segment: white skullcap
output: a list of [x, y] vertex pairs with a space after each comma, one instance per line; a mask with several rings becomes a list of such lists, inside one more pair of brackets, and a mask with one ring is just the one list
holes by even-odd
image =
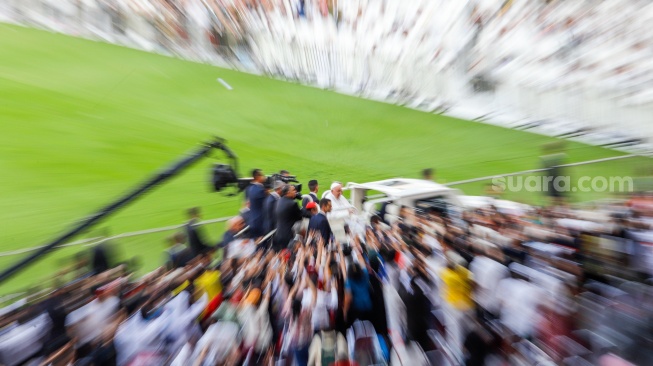
[[330, 189], [331, 190], [332, 190], [339, 186], [343, 186], [341, 185], [343, 184], [337, 181], [335, 181], [331, 184]]

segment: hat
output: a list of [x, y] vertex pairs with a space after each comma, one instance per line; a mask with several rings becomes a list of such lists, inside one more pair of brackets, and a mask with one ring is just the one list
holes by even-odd
[[317, 208], [317, 206], [315, 202], [310, 202], [306, 205], [306, 209], [307, 209], [311, 210], [309, 209]]

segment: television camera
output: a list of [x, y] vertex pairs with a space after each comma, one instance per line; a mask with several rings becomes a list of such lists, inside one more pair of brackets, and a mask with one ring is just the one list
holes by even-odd
[[[216, 163], [213, 167], [211, 181], [214, 191], [218, 192], [229, 186], [236, 186], [238, 189], [238, 193], [245, 191], [252, 182], [254, 178], [240, 178], [232, 166], [226, 164]], [[287, 184], [292, 183], [298, 183], [297, 176], [276, 174], [268, 175], [263, 183], [263, 184], [266, 189], [272, 189], [277, 181], [279, 181]], [[301, 200], [302, 196], [301, 192], [302, 188], [302, 184], [293, 184], [297, 192], [295, 199]]]

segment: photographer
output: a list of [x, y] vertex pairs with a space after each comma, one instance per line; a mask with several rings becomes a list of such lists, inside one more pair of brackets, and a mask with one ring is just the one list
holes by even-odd
[[297, 193], [296, 188], [292, 185], [286, 185], [282, 188], [281, 193], [282, 197], [278, 201], [276, 209], [276, 232], [273, 241], [273, 249], [277, 252], [287, 247], [290, 241], [294, 238], [293, 227], [296, 222], [302, 219], [300, 208], [295, 201]]
[[269, 194], [265, 200], [264, 204], [264, 208], [265, 232], [266, 234], [275, 229], [276, 225], [276, 210], [277, 204], [281, 196], [282, 189], [286, 184], [281, 181], [275, 181], [273, 186], [274, 190]]

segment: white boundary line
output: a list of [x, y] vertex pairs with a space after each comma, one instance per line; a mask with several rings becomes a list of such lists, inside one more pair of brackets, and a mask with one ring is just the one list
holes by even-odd
[[[139, 231], [124, 233], [113, 236], [100, 239], [100, 240], [84, 244], [83, 246], [86, 247], [93, 246], [107, 241], [116, 239], [121, 238], [137, 236], [160, 232], [170, 231], [174, 230], [179, 229], [185, 226], [187, 224], [180, 224], [176, 225], [158, 228], [148, 229]], [[208, 224], [228, 221], [230, 219], [234, 217], [232, 216], [228, 217], [225, 217], [207, 220], [198, 223], [197, 225], [204, 225]]]
[[[45, 246], [36, 246], [38, 247], [33, 247], [14, 250], [10, 251], [0, 252], [0, 257], [2, 257], [21, 254], [37, 250], [42, 248]], [[57, 246], [57, 248], [67, 247], [72, 246], [83, 244], [95, 240], [103, 238], [101, 237], [96, 237], [90, 238], [83, 239], [68, 243]]]
[[[26, 292], [17, 292], [19, 293], [8, 294], [4, 296], [0, 297], [0, 304], [2, 304], [16, 298], [26, 294]], [[0, 309], [0, 313], [2, 310], [3, 309]]]
[[[78, 245], [82, 245], [83, 247], [87, 247], [99, 244], [111, 240], [121, 238], [130, 237], [154, 233], [175, 230], [183, 227], [186, 224], [181, 224], [179, 225], [169, 226], [124, 233], [108, 237], [98, 237], [88, 238], [60, 245], [56, 248], [75, 246]], [[42, 248], [45, 246], [36, 246], [38, 247], [33, 247], [4, 252], [0, 252], [0, 257], [3, 257], [21, 254], [37, 250]], [[198, 223], [198, 225], [204, 225], [213, 223], [224, 222], [232, 218], [233, 217], [222, 217], [203, 221]]]
[[[464, 184], [487, 180], [499, 177], [505, 177], [545, 171], [548, 169], [544, 168], [541, 168], [539, 169], [535, 169], [503, 174], [499, 174], [488, 176], [446, 183], [443, 185], [450, 186]], [[646, 156], [634, 154], [629, 154], [620, 156], [598, 159], [574, 163], [560, 165], [560, 167], [568, 167], [584, 165], [608, 161], [617, 160], [628, 158], [639, 157], [646, 157]]]

